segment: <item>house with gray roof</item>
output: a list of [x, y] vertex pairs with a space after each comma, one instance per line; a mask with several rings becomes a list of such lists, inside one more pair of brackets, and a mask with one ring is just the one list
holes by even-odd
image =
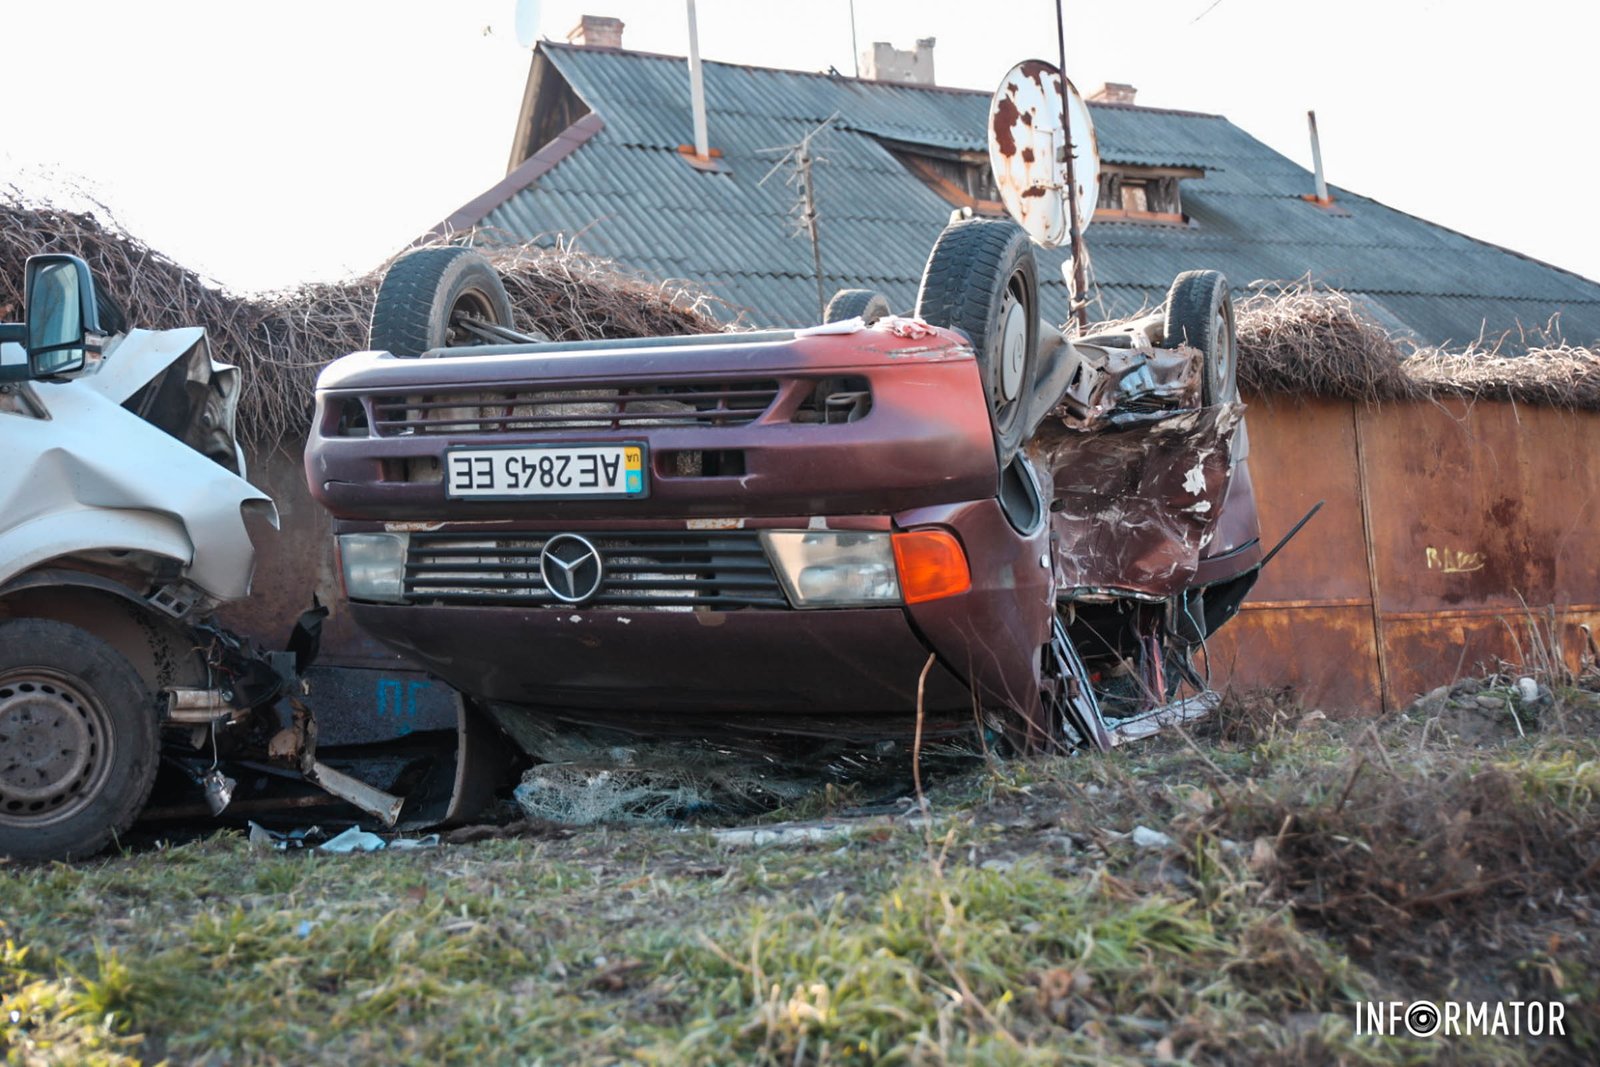
[[[580, 247], [650, 274], [700, 283], [758, 325], [794, 326], [819, 319], [812, 242], [797, 224], [797, 192], [787, 168], [772, 169], [790, 147], [825, 123], [812, 142], [817, 161], [812, 168], [823, 288], [878, 288], [899, 312], [911, 311], [927, 252], [955, 208], [1000, 213], [987, 160], [989, 93], [886, 80], [706, 62], [703, 76], [710, 154], [701, 159], [694, 148], [690, 72], [684, 58], [621, 49], [619, 24], [600, 44], [542, 42], [535, 48], [506, 178], [443, 220], [438, 233], [480, 228], [483, 239], [574, 239]], [[1566, 340], [1581, 344], [1600, 339], [1600, 283], [1437, 225], [1338, 187], [1329, 203], [1316, 200], [1312, 173], [1218, 115], [1137, 106], [1130, 86], [1109, 86], [1089, 98], [1102, 164], [1099, 204], [1086, 236], [1094, 318], [1117, 316], [1160, 303], [1174, 275], [1193, 268], [1219, 268], [1238, 290], [1306, 277], [1360, 296], [1383, 323], [1430, 343], [1461, 343], [1558, 320]], [[1039, 252], [1044, 310], [1055, 322], [1068, 317], [1063, 249]]]

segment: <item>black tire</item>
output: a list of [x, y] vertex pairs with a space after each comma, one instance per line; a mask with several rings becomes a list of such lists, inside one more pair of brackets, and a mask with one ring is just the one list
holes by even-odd
[[22, 860], [74, 859], [92, 856], [129, 827], [151, 794], [159, 759], [159, 727], [152, 697], [138, 673], [111, 645], [81, 628], [50, 620], [22, 619], [0, 624], [0, 855]]
[[1010, 220], [975, 218], [956, 221], [943, 230], [927, 261], [917, 298], [916, 315], [931, 324], [963, 331], [974, 346], [988, 402], [999, 460], [1003, 467], [1021, 446], [1029, 400], [1038, 372], [1039, 314], [1037, 267], [1027, 233]]
[[1186, 344], [1202, 352], [1202, 398], [1206, 406], [1238, 399], [1238, 356], [1234, 312], [1227, 280], [1222, 273], [1212, 270], [1197, 270], [1180, 273], [1169, 290], [1165, 309], [1164, 346], [1171, 348]]
[[836, 293], [827, 305], [824, 316], [824, 323], [833, 323], [859, 317], [869, 326], [882, 318], [892, 314], [887, 298], [877, 291], [862, 289], [842, 289]]
[[407, 254], [390, 266], [377, 294], [370, 330], [370, 348], [412, 358], [433, 349], [483, 343], [476, 336], [452, 323], [456, 316], [465, 313], [509, 329], [514, 321], [511, 303], [498, 272], [483, 256], [467, 247], [452, 246], [420, 249]]

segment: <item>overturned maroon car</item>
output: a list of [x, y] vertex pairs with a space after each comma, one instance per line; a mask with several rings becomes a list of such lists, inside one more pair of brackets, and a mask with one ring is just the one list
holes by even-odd
[[1020, 748], [1104, 746], [1206, 708], [1211, 695], [1192, 655], [1239, 607], [1263, 561], [1246, 457], [1228, 283], [1214, 271], [1180, 275], [1160, 312], [1097, 335], [1070, 339], [1040, 320], [1036, 268], [1028, 234], [1008, 219], [953, 221], [931, 251], [913, 315], [899, 318], [874, 292], [841, 291], [817, 328], [562, 344], [515, 332], [506, 293], [490, 265], [466, 247], [422, 248], [391, 268], [374, 313], [373, 351], [346, 356], [323, 371], [304, 465], [313, 494], [334, 516], [342, 574], [354, 617], [368, 631], [457, 688], [520, 739], [531, 721], [599, 723], [647, 733], [715, 728], [859, 738], [993, 725]]

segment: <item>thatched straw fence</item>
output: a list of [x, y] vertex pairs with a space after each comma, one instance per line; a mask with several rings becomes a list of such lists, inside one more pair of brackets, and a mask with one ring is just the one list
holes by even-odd
[[1304, 283], [1252, 293], [1237, 304], [1241, 386], [1247, 393], [1347, 399], [1365, 403], [1450, 396], [1500, 400], [1584, 410], [1600, 410], [1600, 350], [1567, 344], [1542, 332], [1517, 355], [1502, 354], [1502, 342], [1478, 342], [1450, 352], [1392, 336], [1347, 294]]
[[[219, 359], [242, 366], [246, 384], [239, 415], [240, 436], [255, 449], [295, 441], [304, 434], [315, 374], [329, 360], [365, 347], [374, 296], [384, 267], [357, 279], [247, 297], [230, 293], [91, 214], [36, 205], [0, 191], [0, 319], [17, 317], [25, 257], [39, 251], [67, 251], [85, 257], [105, 294], [125, 310], [132, 325], [156, 328], [205, 325]], [[1453, 395], [1600, 411], [1600, 351], [1553, 342], [1511, 357], [1481, 343], [1453, 353], [1424, 348], [1393, 337], [1345, 293], [1300, 285], [1253, 293], [1237, 304], [1241, 385], [1248, 394], [1346, 399], [1367, 403]], [[650, 281], [611, 262], [562, 247], [490, 243], [484, 249], [504, 275], [521, 328], [535, 327], [560, 340], [679, 334], [720, 330], [715, 311], [729, 309], [692, 284]]]

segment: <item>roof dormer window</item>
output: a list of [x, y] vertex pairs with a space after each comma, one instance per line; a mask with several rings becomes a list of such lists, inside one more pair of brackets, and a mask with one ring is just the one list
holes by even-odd
[[1095, 221], [1128, 222], [1165, 225], [1189, 225], [1189, 220], [1183, 213], [1179, 186], [1181, 179], [1204, 177], [1204, 170], [1193, 167], [1141, 167], [1102, 163], [1098, 198], [1094, 215]]
[[898, 161], [953, 206], [968, 208], [981, 215], [1002, 216], [1005, 212], [986, 153], [884, 143]]

